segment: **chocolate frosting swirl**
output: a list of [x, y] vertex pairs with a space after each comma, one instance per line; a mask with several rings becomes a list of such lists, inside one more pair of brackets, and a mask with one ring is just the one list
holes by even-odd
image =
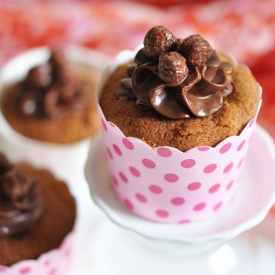
[[42, 212], [43, 206], [41, 193], [35, 183], [34, 179], [25, 175], [16, 169], [16, 167], [10, 163], [4, 155], [0, 153], [0, 238], [15, 235], [24, 232], [33, 226], [33, 225], [40, 217]]
[[27, 77], [23, 82], [17, 100], [19, 109], [24, 115], [40, 117], [46, 117], [52, 119], [57, 119], [62, 118], [68, 111], [78, 112], [84, 110], [89, 105], [91, 98], [91, 94], [86, 83], [78, 81], [72, 71], [70, 66], [61, 50], [56, 50], [51, 53], [49, 61], [33, 68], [29, 71]]
[[[212, 51], [211, 57], [202, 65], [194, 66], [187, 64], [188, 68], [186, 76], [178, 82], [169, 83], [164, 81], [160, 76], [159, 61], [150, 58], [146, 52], [145, 48], [141, 48], [137, 53], [135, 57], [136, 64], [128, 66], [128, 72], [129, 78], [122, 79], [121, 82], [124, 92], [130, 97], [136, 99], [136, 104], [148, 108], [153, 108], [158, 112], [164, 116], [173, 119], [177, 119], [193, 117], [205, 117], [213, 114], [219, 110], [223, 103], [223, 99], [231, 93], [234, 87], [230, 79], [230, 75], [233, 71], [233, 65], [229, 62], [220, 61], [216, 51]], [[180, 50], [182, 40], [177, 39], [177, 45], [173, 48], [173, 52]]]

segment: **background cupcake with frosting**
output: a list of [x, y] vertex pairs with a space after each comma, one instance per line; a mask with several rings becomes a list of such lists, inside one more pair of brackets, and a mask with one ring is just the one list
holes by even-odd
[[13, 129], [25, 136], [33, 139], [58, 144], [63, 144], [76, 142], [88, 137], [95, 133], [98, 129], [98, 119], [95, 102], [95, 87], [99, 74], [96, 69], [82, 63], [69, 61], [63, 49], [55, 49], [50, 52], [49, 59], [43, 63], [33, 67], [28, 71], [26, 76], [23, 80], [4, 87], [1, 102], [1, 109], [4, 116]]
[[25, 160], [36, 166], [49, 169], [65, 179], [70, 179], [73, 174], [81, 173], [85, 160], [91, 137], [99, 130], [99, 120], [96, 102], [96, 85], [99, 80], [102, 67], [107, 63], [107, 58], [84, 48], [73, 46], [66, 46], [61, 48], [38, 47], [24, 52], [12, 59], [2, 67], [0, 75], [1, 82], [0, 99], [0, 120], [1, 124], [0, 135], [0, 142], [2, 150], [14, 161]]
[[149, 30], [144, 39], [144, 46], [135, 52], [125, 51], [119, 54], [113, 65], [106, 70], [99, 88], [99, 108], [101, 119], [103, 136], [114, 190], [118, 197], [130, 210], [143, 217], [154, 221], [176, 223], [194, 222], [211, 216], [229, 203], [237, 190], [238, 180], [261, 102], [261, 89], [247, 67], [238, 65], [229, 55], [214, 51], [209, 43], [198, 34], [182, 39], [177, 38], [163, 26], [158, 26]]
[[0, 152], [0, 244], [1, 248], [0, 253], [0, 273], [9, 275], [26, 274], [52, 274], [57, 272], [60, 274], [67, 274], [69, 270], [69, 264], [72, 260], [73, 252], [74, 226], [76, 215], [76, 211], [75, 200], [71, 195], [65, 183], [55, 178], [49, 171], [36, 169], [26, 163], [13, 164]]

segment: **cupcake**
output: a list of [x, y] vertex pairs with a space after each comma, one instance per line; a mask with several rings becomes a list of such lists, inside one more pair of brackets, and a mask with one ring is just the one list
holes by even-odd
[[63, 50], [52, 50], [49, 59], [45, 62], [31, 68], [24, 79], [4, 88], [1, 100], [1, 109], [4, 116], [12, 128], [24, 136], [37, 140], [55, 143], [72, 143], [88, 137], [94, 134], [98, 130], [99, 122], [95, 99], [95, 88], [99, 74], [97, 69], [82, 63], [69, 61], [66, 57]]
[[75, 46], [67, 46], [61, 49], [52, 50], [46, 47], [34, 48], [20, 54], [3, 66], [0, 73], [0, 81], [1, 85], [0, 94], [0, 149], [13, 161], [25, 161], [36, 167], [46, 168], [67, 182], [78, 182], [79, 180], [76, 176], [82, 172], [90, 142], [95, 133], [99, 128], [99, 119], [97, 110], [95, 88], [99, 80], [102, 69], [108, 63], [108, 58], [95, 51]]
[[66, 272], [72, 252], [73, 231], [76, 214], [75, 200], [70, 194], [65, 183], [56, 179], [51, 173], [45, 170], [38, 170], [25, 163], [20, 163], [13, 166], [1, 152], [0, 157], [0, 248], [0, 270], [1, 274], [28, 274], [48, 274], [51, 272], [64, 272], [61, 274], [67, 274]]
[[115, 192], [123, 203], [136, 214], [148, 219], [162, 222], [181, 223], [197, 221], [211, 216], [230, 202], [235, 192], [253, 128], [261, 102], [261, 92], [258, 84], [247, 67], [238, 65], [228, 54], [216, 52], [201, 35], [196, 34], [180, 40], [162, 25], [149, 30], [144, 39], [144, 46], [133, 53], [126, 51], [119, 54], [114, 65], [107, 69], [99, 89], [99, 109], [111, 177]]

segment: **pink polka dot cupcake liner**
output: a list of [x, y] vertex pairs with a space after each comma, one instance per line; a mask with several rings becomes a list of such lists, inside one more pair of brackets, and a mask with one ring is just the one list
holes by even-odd
[[21, 261], [15, 264], [10, 267], [5, 267], [7, 266], [0, 265], [0, 274], [3, 275], [68, 275], [70, 272], [70, 262], [72, 261], [72, 257], [73, 253], [72, 250], [75, 234], [76, 233], [72, 232], [67, 235], [62, 243], [58, 249], [55, 249], [43, 254], [36, 260], [27, 260]]
[[[125, 136], [115, 124], [107, 121], [99, 105], [98, 106], [101, 120], [103, 136], [111, 176], [110, 181], [114, 191], [120, 200], [128, 209], [141, 217], [157, 222], [174, 223], [190, 223], [211, 217], [231, 202], [238, 186], [238, 182], [249, 144], [249, 140], [255, 124], [257, 115], [250, 121], [239, 135], [227, 138], [215, 147], [201, 146], [193, 148], [186, 152], [182, 152], [177, 149], [168, 146], [152, 148], [139, 139]], [[128, 51], [119, 55], [114, 65], [105, 71], [103, 82], [99, 88], [99, 94], [104, 81], [117, 65], [128, 60], [131, 55]], [[260, 109], [261, 101], [258, 109]]]

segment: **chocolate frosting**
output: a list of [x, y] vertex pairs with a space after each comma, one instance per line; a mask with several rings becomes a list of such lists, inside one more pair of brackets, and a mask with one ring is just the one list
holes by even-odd
[[[223, 99], [232, 92], [233, 86], [230, 80], [230, 75], [233, 71], [233, 65], [229, 62], [221, 61], [215, 51], [213, 51], [210, 59], [201, 66], [192, 66], [188, 63], [188, 73], [180, 82], [172, 83], [168, 83], [161, 79], [159, 73], [159, 62], [149, 57], [143, 47], [135, 56], [135, 60], [136, 64], [129, 66], [128, 71], [129, 78], [122, 79], [121, 82], [124, 92], [136, 100], [136, 104], [148, 108], [153, 108], [158, 112], [164, 116], [172, 119], [176, 119], [194, 117], [205, 117], [213, 114], [219, 110], [223, 103]], [[179, 50], [182, 40], [177, 39], [177, 47]]]
[[91, 98], [91, 94], [86, 83], [80, 82], [76, 78], [73, 73], [61, 50], [56, 50], [51, 53], [49, 61], [31, 69], [22, 84], [18, 97], [18, 106], [20, 111], [25, 115], [39, 117], [46, 117], [52, 119], [57, 119], [61, 118], [69, 111], [78, 112], [84, 110], [89, 105]]
[[43, 206], [41, 193], [33, 178], [25, 175], [16, 169], [16, 167], [10, 163], [4, 155], [0, 153], [0, 238], [16, 235], [24, 232], [33, 226], [33, 225], [40, 217], [42, 212]]

